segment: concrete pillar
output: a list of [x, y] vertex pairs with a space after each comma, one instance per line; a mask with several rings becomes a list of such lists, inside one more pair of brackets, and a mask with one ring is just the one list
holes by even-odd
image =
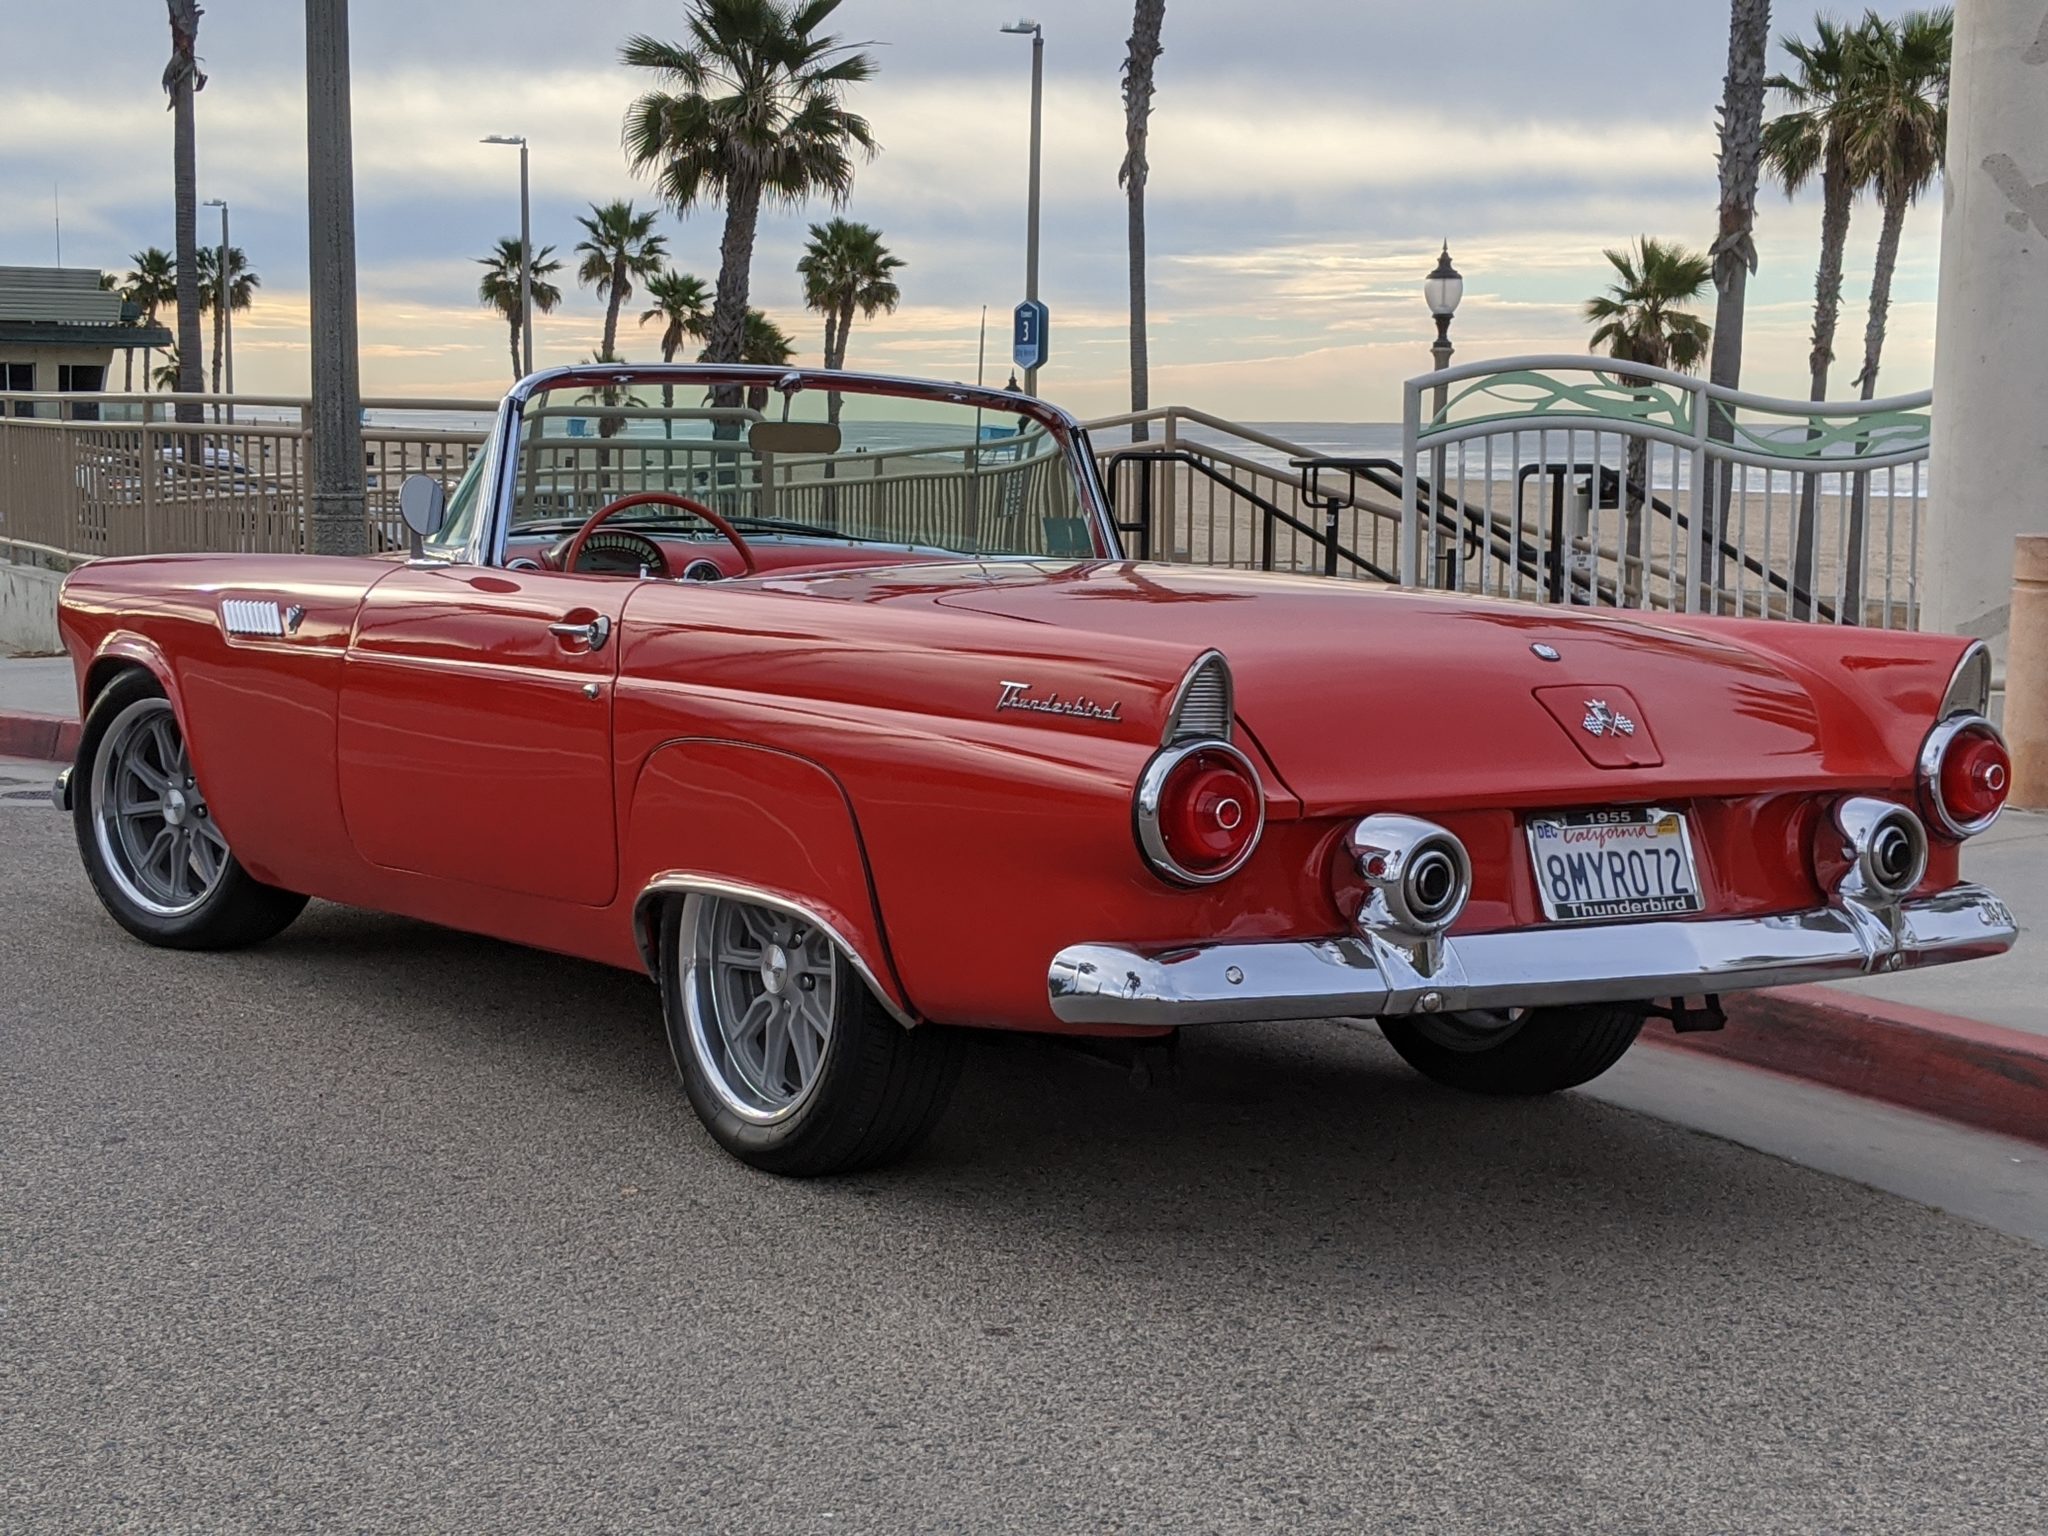
[[2031, 809], [2048, 808], [2048, 534], [2023, 536], [2016, 541], [2011, 599], [2007, 685], [2003, 724], [2013, 761], [2012, 806]]
[[1983, 638], [2003, 653], [2015, 536], [2048, 530], [2048, 0], [1958, 0], [1956, 18], [1938, 305], [1928, 527], [1922, 627]]

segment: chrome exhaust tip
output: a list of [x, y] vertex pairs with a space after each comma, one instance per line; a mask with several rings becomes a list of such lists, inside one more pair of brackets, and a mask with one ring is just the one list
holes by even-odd
[[1472, 890], [1472, 865], [1462, 842], [1446, 828], [1419, 818], [1394, 814], [1379, 814], [1362, 819], [1350, 832], [1349, 847], [1367, 887], [1367, 898], [1358, 918], [1360, 927], [1414, 939], [1431, 938], [1449, 929], [1461, 914]]
[[1903, 804], [1868, 797], [1852, 797], [1835, 807], [1834, 824], [1844, 839], [1843, 854], [1852, 865], [1839, 890], [1843, 896], [1889, 904], [1904, 899], [1925, 876], [1928, 860], [1928, 839], [1923, 821]]

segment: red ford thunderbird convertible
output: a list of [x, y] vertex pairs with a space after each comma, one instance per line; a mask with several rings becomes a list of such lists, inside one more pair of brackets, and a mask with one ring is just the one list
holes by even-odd
[[174, 949], [243, 946], [275, 935], [316, 895], [652, 973], [687, 1097], [720, 1145], [759, 1168], [808, 1175], [874, 1165], [911, 1149], [943, 1110], [966, 1027], [1145, 1039], [1198, 1023], [1366, 1016], [1429, 1078], [1483, 1094], [1539, 1094], [1586, 1082], [1614, 1063], [1652, 1014], [1710, 1028], [1728, 991], [1990, 956], [2015, 938], [2002, 901], [1959, 877], [1960, 846], [1998, 815], [2009, 776], [1982, 647], [1939, 635], [1527, 606], [1324, 579], [1138, 563], [1125, 558], [1082, 430], [1057, 408], [1003, 391], [799, 370], [634, 367], [553, 371], [519, 385], [460, 484], [407, 483], [411, 557], [184, 556], [92, 562], [68, 578], [60, 611], [86, 714], [78, 762], [58, 785], [96, 894], [131, 934]]

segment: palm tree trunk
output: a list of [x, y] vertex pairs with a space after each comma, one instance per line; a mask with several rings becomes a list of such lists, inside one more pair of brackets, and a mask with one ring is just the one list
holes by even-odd
[[124, 348], [124, 382], [123, 393], [129, 393], [133, 391], [133, 380], [134, 348]]
[[738, 183], [732, 188], [721, 243], [719, 276], [707, 341], [707, 360], [716, 363], [738, 362], [743, 349], [746, 314], [750, 297], [750, 270], [761, 196], [758, 183]]
[[508, 320], [512, 381], [516, 386], [521, 376], [521, 365], [520, 346], [521, 324], [519, 314], [515, 311]]
[[1862, 371], [1857, 375], [1861, 399], [1868, 400], [1875, 397], [1881, 355], [1886, 333], [1890, 295], [1908, 204], [1903, 193], [1894, 192], [1885, 197], [1870, 294]]
[[[1863, 364], [1857, 379], [1862, 400], [1874, 399], [1886, 329], [1891, 290], [1908, 202], [1902, 191], [1887, 191], [1883, 201], [1883, 212], [1870, 293]], [[1862, 623], [1870, 483], [1868, 471], [1854, 475], [1848, 519], [1844, 580], [1844, 605], [1849, 622]]]
[[[1758, 266], [1753, 234], [1770, 22], [1770, 0], [1731, 0], [1728, 62], [1721, 113], [1719, 169], [1720, 185], [1719, 231], [1709, 253], [1713, 261], [1717, 299], [1709, 372], [1710, 383], [1733, 390], [1740, 385], [1747, 278]], [[1701, 496], [1706, 510], [1698, 529], [1698, 572], [1709, 603], [1717, 607], [1724, 571], [1722, 549], [1736, 468], [1723, 460], [1710, 495]], [[1708, 435], [1714, 442], [1733, 442], [1733, 409], [1716, 408], [1709, 410]]]
[[[758, 181], [742, 180], [730, 186], [720, 251], [720, 268], [706, 348], [707, 362], [736, 363], [742, 355], [750, 293], [750, 270], [762, 191]], [[729, 386], [713, 390], [713, 404], [726, 410], [740, 405], [742, 396], [738, 388]], [[738, 438], [739, 422], [721, 419], [714, 426], [715, 437]]]
[[616, 346], [618, 321], [624, 297], [626, 281], [625, 261], [621, 258], [614, 261], [603, 341], [603, 352], [605, 360], [616, 360]]
[[[196, 224], [196, 130], [193, 74], [188, 69], [173, 86], [174, 147], [174, 185], [179, 391], [196, 395], [205, 387], [201, 361], [203, 348], [199, 306]], [[204, 415], [198, 402], [179, 403], [176, 418], [183, 423], [202, 423]], [[180, 0], [170, 0], [175, 34], [181, 7]], [[195, 34], [197, 21], [194, 13], [190, 25]]]
[[[1165, 0], [1136, 0], [1132, 35], [1128, 41], [1124, 85], [1127, 153], [1119, 177], [1126, 190], [1130, 306], [1129, 337], [1131, 410], [1138, 414], [1149, 407], [1149, 357], [1147, 319], [1145, 191], [1149, 168], [1147, 155], [1148, 123], [1154, 91], [1154, 69], [1160, 52]], [[1130, 434], [1134, 442], [1146, 441], [1149, 434], [1145, 423], [1133, 422]]]
[[[1825, 401], [1840, 306], [1843, 262], [1854, 192], [1839, 150], [1831, 149], [1822, 175], [1823, 207], [1821, 253], [1816, 275], [1816, 301], [1811, 357], [1810, 401]], [[1803, 619], [1813, 616], [1817, 545], [1819, 476], [1811, 471], [1802, 477], [1801, 499], [1795, 530], [1792, 608], [1794, 616]], [[1818, 436], [1818, 426], [1809, 426], [1808, 439]]]
[[[223, 340], [226, 311], [217, 294], [214, 303], [211, 369], [211, 392], [217, 395], [221, 392]], [[221, 419], [221, 407], [217, 402], [214, 407], [214, 418], [217, 424]]]
[[1641, 608], [1645, 586], [1643, 556], [1645, 513], [1649, 496], [1648, 475], [1649, 443], [1643, 438], [1631, 437], [1625, 459], [1621, 503], [1625, 510], [1625, 530], [1622, 566], [1622, 603], [1624, 607]]

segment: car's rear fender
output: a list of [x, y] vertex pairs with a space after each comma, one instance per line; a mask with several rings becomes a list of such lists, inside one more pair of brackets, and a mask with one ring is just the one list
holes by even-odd
[[667, 742], [647, 757], [634, 780], [623, 821], [622, 889], [632, 893], [635, 940], [651, 972], [657, 968], [660, 916], [664, 900], [699, 892], [751, 901], [804, 916], [831, 935], [886, 1008], [907, 1025], [919, 1016], [897, 976], [878, 915], [858, 826], [840, 783], [814, 762], [786, 752], [729, 740], [686, 739]]

